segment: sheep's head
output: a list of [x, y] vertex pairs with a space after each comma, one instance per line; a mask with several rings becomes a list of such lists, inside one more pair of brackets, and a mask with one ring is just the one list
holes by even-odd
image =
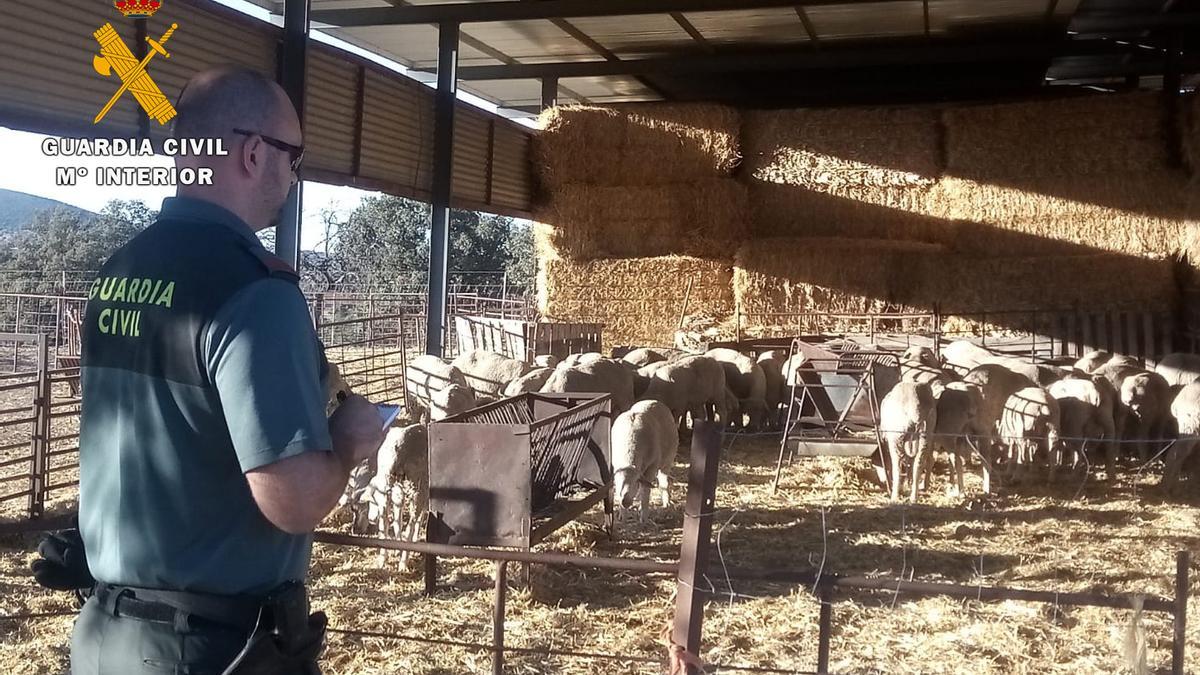
[[621, 505], [622, 508], [627, 509], [632, 507], [639, 490], [639, 481], [634, 468], [623, 468], [614, 471], [614, 484], [613, 489], [615, 502]]
[[431, 394], [431, 404], [430, 419], [437, 421], [464, 412], [474, 407], [476, 403], [476, 398], [472, 388], [457, 384], [451, 384]]
[[326, 411], [328, 417], [352, 392], [351, 388], [343, 378], [337, 365], [333, 363], [328, 363], [328, 368], [322, 379], [322, 384], [326, 394], [327, 406]]
[[907, 349], [903, 352], [900, 358], [901, 363], [909, 363], [913, 365], [920, 365], [935, 369], [940, 369], [942, 364], [931, 348], [914, 346]]
[[1136, 415], [1140, 417], [1146, 409], [1150, 408], [1157, 404], [1157, 397], [1152, 384], [1152, 377], [1147, 373], [1142, 373], [1125, 378], [1121, 384], [1121, 401]]
[[741, 411], [749, 417], [750, 426], [750, 430], [754, 432], [760, 432], [765, 430], [768, 426], [769, 411], [765, 401], [757, 399], [744, 399], [739, 402]]

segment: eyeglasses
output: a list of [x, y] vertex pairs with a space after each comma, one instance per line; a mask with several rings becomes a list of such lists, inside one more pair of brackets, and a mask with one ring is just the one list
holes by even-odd
[[257, 136], [261, 137], [265, 143], [275, 148], [288, 153], [291, 171], [297, 174], [302, 163], [305, 151], [304, 147], [291, 144], [273, 137], [257, 132], [234, 128], [234, 133], [250, 137]]

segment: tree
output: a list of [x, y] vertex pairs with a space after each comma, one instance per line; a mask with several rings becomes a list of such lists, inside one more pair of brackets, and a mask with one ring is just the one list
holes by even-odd
[[[367, 197], [345, 221], [336, 224], [336, 234], [330, 247], [331, 256], [345, 271], [378, 272], [393, 278], [414, 274], [424, 275], [428, 268], [429, 252], [429, 205], [415, 201], [389, 196]], [[509, 271], [511, 284], [523, 285], [532, 281], [533, 259], [531, 228], [508, 217], [456, 210], [451, 213], [449, 267], [452, 272], [488, 271]], [[326, 214], [327, 224], [332, 214]]]
[[157, 218], [157, 213], [138, 201], [113, 200], [104, 207], [98, 215], [61, 205], [35, 213], [30, 223], [13, 234], [7, 243], [8, 254], [2, 265], [8, 269], [39, 271], [80, 270], [97, 270], [109, 256]]

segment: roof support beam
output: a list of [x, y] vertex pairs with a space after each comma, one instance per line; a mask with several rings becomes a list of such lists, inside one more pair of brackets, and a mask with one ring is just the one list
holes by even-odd
[[669, 14], [675, 22], [698, 44], [707, 52], [712, 53], [715, 49], [699, 30], [680, 12], [673, 12]]
[[819, 48], [819, 38], [811, 21], [802, 5], [795, 8], [796, 13], [802, 24], [814, 48]]
[[[298, 117], [303, 123], [304, 111], [307, 48], [310, 28], [310, 0], [285, 0], [283, 40], [280, 49], [280, 65], [279, 82], [295, 107]], [[275, 254], [298, 270], [299, 266], [302, 219], [302, 182], [297, 181], [291, 188], [282, 209], [276, 228]]]
[[628, 59], [614, 62], [604, 61], [544, 63], [509, 66], [481, 66], [460, 68], [458, 77], [463, 81], [537, 78], [555, 76], [562, 78], [681, 73], [702, 73], [831, 69], [896, 65], [910, 65], [1048, 59], [1053, 55], [1054, 46], [1043, 43], [997, 43], [993, 44], [961, 44], [859, 49], [784, 51]]
[[313, 20], [342, 27], [390, 25], [404, 25], [447, 22], [469, 23], [521, 21], [546, 19], [655, 14], [669, 14], [673, 12], [705, 12], [761, 9], [802, 6], [847, 5], [868, 2], [905, 2], [911, 0], [810, 0], [799, 3], [795, 0], [607, 0], [603, 3], [592, 0], [539, 0], [535, 2], [520, 0], [502, 0], [493, 2], [466, 2], [395, 7], [325, 10], [313, 12]]

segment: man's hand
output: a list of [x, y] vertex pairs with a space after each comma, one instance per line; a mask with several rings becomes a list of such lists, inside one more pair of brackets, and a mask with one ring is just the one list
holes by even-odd
[[343, 462], [348, 470], [374, 455], [384, 440], [385, 434], [377, 407], [361, 395], [349, 395], [338, 407], [329, 419], [329, 429], [333, 444], [333, 450]]
[[89, 569], [83, 543], [78, 530], [73, 529], [47, 535], [38, 546], [38, 553], [42, 557], [31, 562], [31, 569], [36, 581], [44, 587], [55, 590], [72, 590], [88, 588], [95, 584]]

